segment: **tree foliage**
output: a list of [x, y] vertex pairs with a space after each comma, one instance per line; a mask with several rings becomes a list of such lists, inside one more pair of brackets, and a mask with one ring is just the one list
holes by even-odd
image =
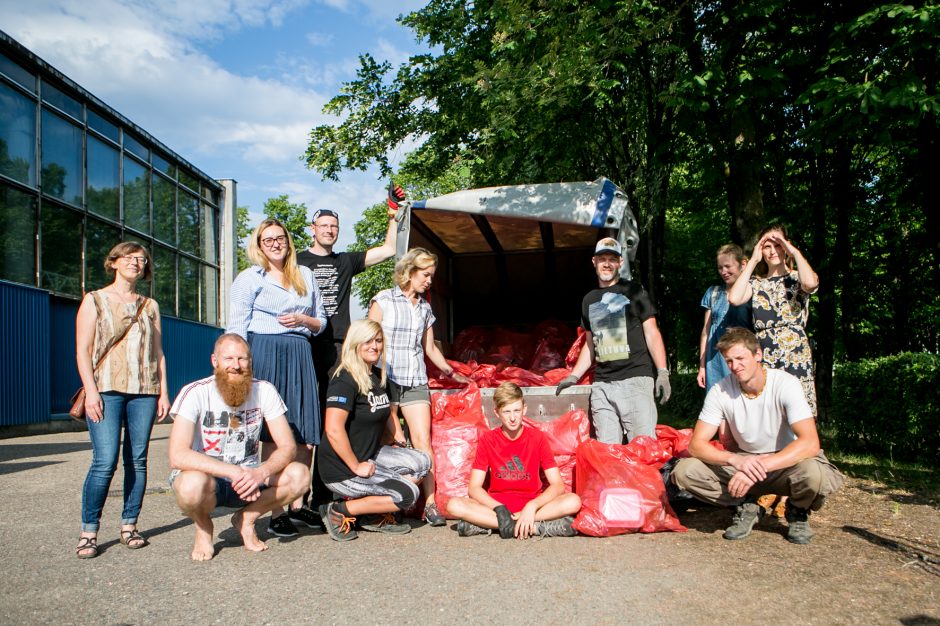
[[247, 206], [239, 206], [236, 210], [236, 242], [237, 271], [240, 272], [249, 267], [251, 263], [247, 256], [247, 246], [246, 241], [253, 229], [249, 222], [249, 210]]
[[283, 194], [266, 200], [263, 209], [266, 218], [276, 219], [283, 224], [292, 238], [295, 248], [299, 251], [305, 249], [311, 245], [312, 237], [309, 231], [310, 222], [307, 217], [307, 206], [303, 203], [291, 203], [287, 194]]

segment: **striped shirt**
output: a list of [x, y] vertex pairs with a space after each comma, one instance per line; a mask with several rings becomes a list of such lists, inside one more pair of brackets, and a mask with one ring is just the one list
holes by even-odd
[[397, 287], [379, 292], [372, 300], [381, 308], [383, 318], [381, 323], [383, 330], [388, 359], [388, 376], [391, 381], [403, 386], [414, 386], [426, 384], [428, 380], [424, 357], [423, 342], [425, 331], [432, 326], [436, 319], [430, 305], [424, 297], [418, 296], [416, 304], [412, 304], [411, 300]]
[[[95, 372], [96, 385], [99, 392], [111, 391], [131, 394], [158, 395], [160, 391], [159, 363], [157, 359], [156, 330], [158, 311], [156, 304], [152, 299], [147, 298], [137, 323], [130, 327], [126, 337], [108, 353]], [[124, 303], [104, 290], [90, 292], [96, 311], [96, 320], [93, 355], [93, 363], [97, 364], [114, 341], [133, 320], [143, 296], [139, 296], [134, 303]]]
[[[322, 332], [327, 322], [320, 292], [309, 268], [301, 266], [298, 268], [307, 287], [307, 295], [299, 296], [293, 286], [288, 290], [270, 276], [262, 267], [255, 265], [241, 272], [233, 282], [230, 293], [230, 309], [227, 332], [235, 333], [247, 339], [248, 333], [263, 334], [280, 334], [293, 333], [311, 336]], [[290, 313], [300, 313], [314, 317], [320, 321], [320, 330], [314, 334], [306, 327], [287, 328], [277, 320], [277, 316]]]

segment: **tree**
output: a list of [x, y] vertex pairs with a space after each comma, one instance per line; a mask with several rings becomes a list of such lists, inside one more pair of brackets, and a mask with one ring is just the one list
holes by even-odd
[[[387, 205], [383, 202], [370, 207], [363, 212], [363, 216], [354, 226], [356, 241], [348, 247], [349, 251], [365, 251], [380, 244], [384, 240], [388, 225]], [[391, 288], [394, 284], [393, 278], [395, 259], [393, 258], [372, 266], [357, 275], [352, 287], [353, 294], [364, 309], [368, 309], [369, 304], [374, 295], [384, 289]]]
[[308, 228], [310, 223], [307, 218], [307, 208], [304, 203], [290, 203], [288, 195], [284, 194], [274, 198], [270, 198], [265, 202], [263, 211], [267, 218], [276, 219], [283, 224], [292, 238], [295, 248], [299, 251], [305, 249], [311, 245], [312, 239]]
[[249, 223], [249, 209], [245, 206], [239, 206], [236, 210], [236, 233], [237, 271], [240, 272], [249, 267], [251, 263], [247, 256], [247, 246], [246, 241], [252, 232], [252, 228]]

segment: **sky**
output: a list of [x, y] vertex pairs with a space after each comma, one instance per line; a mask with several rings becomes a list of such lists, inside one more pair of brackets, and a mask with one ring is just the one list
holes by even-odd
[[[249, 207], [253, 224], [260, 220], [265, 199], [287, 193], [291, 202], [306, 204], [309, 215], [318, 208], [332, 208], [340, 213], [341, 231], [337, 249], [342, 250], [354, 239], [352, 226], [364, 209], [384, 199], [387, 181], [379, 180], [377, 170], [341, 173], [340, 182], [323, 181], [301, 161], [311, 128], [339, 120], [322, 112], [324, 104], [355, 76], [359, 55], [366, 52], [395, 66], [427, 48], [416, 43], [412, 32], [396, 22], [396, 17], [425, 5], [422, 0], [0, 0], [0, 29], [213, 178], [237, 180], [237, 205]], [[393, 153], [393, 162], [405, 155]]]

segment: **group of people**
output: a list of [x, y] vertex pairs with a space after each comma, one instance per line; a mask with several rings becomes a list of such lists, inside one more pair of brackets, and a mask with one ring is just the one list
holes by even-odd
[[[298, 525], [321, 526], [337, 541], [353, 540], [359, 530], [395, 533], [410, 532], [401, 515], [424, 499], [423, 517], [430, 526], [446, 525], [446, 515], [456, 519], [459, 536], [497, 533], [502, 537], [571, 536], [580, 499], [566, 491], [545, 437], [523, 423], [526, 407], [522, 390], [508, 382], [495, 391], [493, 407], [501, 425], [480, 440], [466, 498], [451, 498], [446, 512], [438, 508], [434, 492], [430, 399], [425, 359], [459, 383], [471, 382], [453, 370], [433, 340], [435, 318], [427, 297], [439, 261], [429, 250], [413, 248], [395, 263], [395, 286], [373, 297], [365, 320], [350, 322], [349, 297], [353, 275], [394, 255], [396, 243], [395, 210], [404, 196], [400, 189], [389, 188], [389, 226], [383, 244], [364, 252], [335, 253], [339, 215], [323, 209], [312, 216], [313, 246], [299, 255], [285, 226], [270, 218], [257, 226], [247, 244], [252, 265], [232, 282], [229, 324], [210, 355], [213, 375], [186, 385], [169, 405], [157, 302], [136, 293], [137, 282], [152, 275], [151, 255], [133, 241], [116, 245], [104, 262], [114, 282], [85, 296], [77, 317], [77, 362], [86, 394], [85, 407], [94, 456], [83, 490], [79, 559], [98, 556], [97, 535], [103, 505], [116, 467], [122, 427], [125, 479], [120, 541], [131, 550], [148, 545], [136, 526], [146, 484], [147, 449], [154, 420], [174, 417], [169, 444], [171, 483], [180, 509], [195, 522], [194, 561], [214, 557], [212, 511], [218, 506], [238, 508], [231, 520], [249, 551], [267, 549], [254, 530], [259, 518], [270, 511], [269, 534], [295, 536]], [[809, 348], [804, 328], [809, 297], [818, 284], [810, 265], [778, 227], [763, 233], [747, 263], [740, 248], [727, 246], [718, 251], [718, 271], [726, 285], [706, 292], [699, 384], [709, 389], [689, 450], [671, 476], [677, 486], [703, 500], [738, 507], [727, 538], [745, 537], [763, 513], [755, 498], [764, 493], [787, 495], [791, 540], [805, 544], [811, 535], [806, 519], [838, 485], [839, 475], [819, 449]], [[594, 366], [591, 413], [597, 439], [618, 445], [640, 435], [655, 436], [657, 398], [667, 402], [671, 392], [664, 344], [650, 297], [638, 283], [620, 278], [622, 249], [615, 239], [602, 238], [592, 258], [599, 285], [582, 299], [581, 320], [587, 339], [570, 375], [558, 384], [557, 393], [575, 384]], [[717, 433], [725, 446], [722, 451], [708, 443]], [[408, 445], [398, 413], [408, 428]]]

